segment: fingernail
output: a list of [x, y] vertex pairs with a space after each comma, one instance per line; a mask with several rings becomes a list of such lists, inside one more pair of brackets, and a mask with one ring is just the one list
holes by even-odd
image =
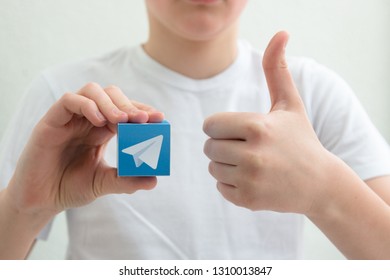
[[117, 120], [120, 122], [127, 122], [128, 120], [128, 114], [116, 108], [115, 107], [112, 111], [115, 116], [120, 118]]

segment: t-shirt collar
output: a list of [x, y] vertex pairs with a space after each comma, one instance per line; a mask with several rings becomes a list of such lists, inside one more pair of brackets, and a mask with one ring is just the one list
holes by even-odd
[[171, 70], [156, 61], [147, 54], [141, 45], [135, 47], [134, 52], [135, 52], [133, 65], [147, 75], [159, 80], [162, 82], [184, 90], [197, 91], [202, 91], [212, 89], [235, 80], [237, 79], [239, 75], [244, 75], [244, 69], [248, 69], [249, 63], [249, 58], [247, 54], [244, 50], [244, 42], [238, 41], [237, 44], [237, 56], [233, 63], [226, 69], [220, 73], [210, 78], [204, 79], [193, 79]]

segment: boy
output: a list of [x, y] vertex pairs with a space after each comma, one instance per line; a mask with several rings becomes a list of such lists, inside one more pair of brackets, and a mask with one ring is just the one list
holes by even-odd
[[[16, 167], [11, 161], [22, 144], [9, 144], [9, 154], [2, 162], [2, 178], [11, 177], [7, 187], [0, 194], [0, 258], [24, 258], [35, 238], [57, 213], [67, 209], [69, 240], [68, 258], [79, 259], [251, 259], [299, 259], [302, 236], [302, 214], [307, 215], [335, 244], [349, 258], [389, 258], [390, 209], [390, 161], [388, 146], [369, 121], [348, 87], [334, 74], [311, 61], [303, 59], [290, 59], [288, 70], [284, 55], [288, 35], [282, 32], [273, 37], [263, 57], [244, 42], [237, 42], [238, 19], [246, 0], [147, 0], [150, 29], [149, 40], [141, 47], [120, 49], [97, 59], [92, 59], [46, 71], [32, 86], [17, 119], [28, 129], [31, 115], [38, 119], [47, 111], [35, 127]], [[111, 141], [118, 122], [160, 122], [165, 117], [172, 124], [172, 175], [158, 179], [158, 187], [151, 191], [133, 193], [138, 190], [151, 190], [157, 183], [156, 178], [117, 178], [115, 167], [115, 141]], [[217, 190], [211, 187], [217, 179]]]

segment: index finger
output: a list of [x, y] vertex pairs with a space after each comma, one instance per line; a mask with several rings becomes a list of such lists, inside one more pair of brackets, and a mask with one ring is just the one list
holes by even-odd
[[107, 124], [107, 120], [104, 116], [100, 111], [96, 103], [86, 97], [70, 93], [65, 93], [59, 100], [53, 104], [45, 115], [42, 119], [50, 126], [55, 127], [61, 127], [65, 125], [70, 121], [71, 121], [75, 114], [79, 116], [82, 116], [89, 120], [93, 125], [99, 127], [103, 126]]
[[161, 122], [164, 118], [164, 114], [158, 111], [152, 107], [148, 105], [129, 99], [119, 87], [113, 85], [104, 89], [105, 91], [110, 97], [114, 104], [121, 110], [128, 114], [128, 121], [136, 123], [155, 122]]
[[261, 123], [262, 115], [256, 113], [246, 112], [221, 112], [213, 115], [207, 118], [204, 122], [203, 129], [206, 134], [210, 137], [216, 139], [244, 140], [246, 140], [254, 135], [258, 135], [258, 131], [261, 130], [262, 122]]
[[131, 102], [135, 105], [134, 106], [141, 110], [145, 111], [149, 116], [149, 118], [148, 122], [153, 123], [158, 123], [163, 121], [164, 119], [164, 113], [161, 112], [154, 108], [154, 107], [132, 100]]

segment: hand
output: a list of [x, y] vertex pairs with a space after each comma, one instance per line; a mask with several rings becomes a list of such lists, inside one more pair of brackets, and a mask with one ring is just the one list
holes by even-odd
[[156, 184], [156, 178], [121, 178], [117, 177], [115, 168], [109, 167], [103, 159], [105, 148], [108, 142], [116, 133], [116, 124], [120, 122], [159, 122], [163, 120], [163, 114], [148, 106], [128, 99], [119, 88], [112, 86], [104, 89], [95, 83], [90, 83], [83, 87], [77, 94], [67, 93], [53, 105], [36, 126], [19, 160], [13, 177], [7, 190], [7, 194], [17, 209], [21, 211], [38, 213], [43, 212], [56, 214], [64, 209], [86, 205], [102, 195], [113, 193], [132, 193], [140, 189], [152, 189]]
[[204, 121], [204, 131], [211, 138], [205, 143], [204, 152], [211, 160], [208, 170], [217, 181], [217, 188], [226, 199], [237, 205], [254, 210], [270, 210], [282, 212], [308, 213], [321, 192], [323, 179], [323, 168], [329, 154], [320, 143], [307, 117], [303, 103], [291, 77], [285, 59], [285, 49], [288, 39], [288, 34], [282, 31], [274, 36], [264, 54], [263, 65], [271, 99], [271, 108], [269, 113], [265, 115], [257, 113], [217, 113]]

